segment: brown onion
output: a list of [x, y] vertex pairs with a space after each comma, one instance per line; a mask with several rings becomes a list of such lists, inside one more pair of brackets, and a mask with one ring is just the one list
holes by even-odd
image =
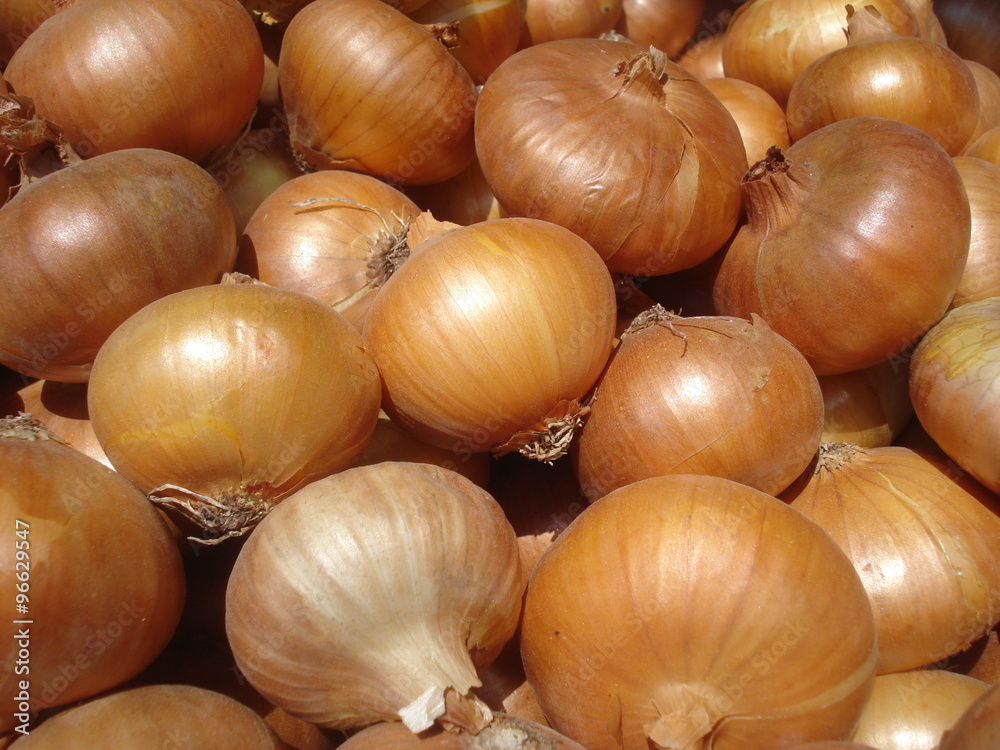
[[877, 676], [871, 701], [865, 709], [853, 738], [855, 742], [872, 745], [880, 750], [936, 750], [943, 735], [988, 688], [986, 684], [966, 676], [940, 670], [926, 670]]
[[[17, 411], [29, 413], [33, 418], [72, 447], [112, 469], [110, 462], [104, 453], [90, 422], [87, 406], [87, 385], [80, 383], [66, 383], [38, 380], [19, 390]], [[7, 416], [16, 416], [16, 412], [11, 411]]]
[[135, 676], [157, 657], [175, 630], [184, 600], [185, 583], [179, 550], [159, 515], [136, 488], [117, 473], [63, 443], [25, 418], [0, 421], [0, 520], [3, 524], [3, 545], [0, 551], [0, 587], [12, 613], [4, 619], [1, 658], [6, 667], [0, 680], [0, 694], [8, 708], [0, 718], [0, 732], [14, 728], [33, 729], [36, 711], [68, 704], [114, 687]]
[[48, 719], [11, 747], [17, 750], [44, 750], [54, 748], [62, 750], [90, 750], [96, 747], [112, 747], [118, 750], [148, 750], [152, 748], [238, 747], [244, 750], [284, 750], [286, 746], [259, 716], [246, 706], [222, 694], [190, 685], [153, 685], [116, 692], [69, 709]]
[[140, 3], [123, 0], [92, 0], [66, 6], [32, 33], [11, 59], [4, 75], [16, 93], [33, 98], [39, 114], [59, 125], [79, 156], [87, 157], [127, 148], [154, 148], [172, 152], [198, 162], [235, 138], [251, 120], [263, 80], [263, 50], [251, 17], [237, 0], [150, 0]]
[[788, 129], [784, 111], [768, 93], [759, 87], [742, 80], [724, 77], [705, 80], [704, 85], [720, 100], [736, 121], [744, 144], [748, 163], [752, 164], [764, 158], [768, 149], [774, 145], [786, 150], [790, 144]]
[[869, 746], [847, 741], [817, 741], [793, 746], [788, 750], [877, 750]]
[[957, 288], [967, 257], [971, 227], [969, 201], [954, 163], [933, 139], [909, 125], [881, 118], [853, 118], [828, 125], [792, 145], [784, 154], [777, 148], [749, 171], [742, 182], [748, 218], [728, 247], [715, 280], [713, 296], [719, 314], [747, 317], [756, 312], [807, 357], [819, 375], [863, 369], [904, 351], [944, 314]]
[[979, 115], [976, 127], [970, 136], [962, 152], [989, 129], [1000, 126], [1000, 75], [983, 65], [971, 60], [964, 61], [976, 82], [979, 101]]
[[724, 41], [724, 34], [716, 34], [704, 38], [687, 49], [677, 60], [679, 65], [703, 82], [715, 78], [724, 78], [725, 74], [722, 62], [722, 53]]
[[808, 466], [820, 442], [823, 420], [823, 401], [817, 378], [802, 355], [755, 315], [752, 321], [720, 317], [682, 318], [657, 307], [637, 319], [620, 344], [596, 388], [590, 410], [575, 447], [574, 460], [581, 487], [591, 501], [634, 481], [667, 474], [705, 474], [733, 480], [770, 494], [778, 494]]
[[1000, 295], [1000, 166], [975, 157], [955, 157], [954, 161], [969, 198], [972, 222], [970, 244], [966, 265], [950, 306], [954, 308], [966, 303]]
[[27, 186], [0, 210], [0, 311], [0, 361], [26, 375], [70, 382], [85, 382], [98, 349], [117, 326], [143, 306], [169, 293], [216, 282], [233, 267], [236, 247], [233, 215], [221, 190], [204, 170], [180, 156], [152, 149], [131, 149], [98, 156], [47, 176]]
[[372, 177], [342, 170], [327, 170], [297, 177], [282, 185], [264, 200], [247, 225], [241, 241], [235, 269], [272, 285], [308, 294], [339, 311], [356, 326], [360, 327], [374, 294], [410, 253], [407, 232], [410, 222], [421, 212], [417, 205], [394, 187]]
[[967, 146], [963, 154], [965, 156], [979, 158], [1000, 166], [1000, 126], [996, 126], [986, 131], [978, 138]]
[[985, 692], [971, 704], [951, 728], [945, 731], [937, 750], [995, 750], [1000, 744], [1000, 686], [995, 686]]
[[845, 443], [871, 448], [889, 446], [912, 420], [914, 412], [909, 396], [908, 381], [908, 369], [905, 362], [887, 361], [862, 370], [819, 377], [819, 383], [824, 397], [824, 411], [823, 442]]
[[567, 3], [560, 0], [523, 0], [523, 20], [519, 47], [523, 48], [551, 41], [580, 38], [596, 38], [614, 29], [622, 14], [623, 0], [581, 0], [577, 2]]
[[871, 5], [867, 5], [856, 12], [848, 5], [848, 44], [815, 60], [798, 76], [788, 96], [787, 115], [790, 136], [796, 141], [828, 124], [854, 117], [883, 117], [906, 123], [930, 135], [952, 156], [961, 152], [975, 129], [979, 115], [979, 101], [976, 80], [968, 66], [957, 54], [929, 40], [899, 36]]
[[814, 739], [847, 739], [871, 693], [876, 655], [874, 627], [868, 598], [848, 559], [825, 532], [798, 512], [757, 490], [717, 477], [678, 475], [641, 480], [613, 492], [587, 508], [554, 542], [538, 562], [528, 587], [522, 626], [522, 654], [528, 679], [553, 728], [593, 750], [666, 748], [779, 748]]
[[611, 352], [616, 316], [615, 292], [607, 268], [590, 245], [564, 228], [535, 219], [513, 218], [492, 220], [453, 230], [428, 241], [394, 274], [375, 297], [362, 333], [383, 377], [383, 408], [393, 419], [425, 441], [456, 452], [519, 451], [544, 461], [563, 456], [584, 412], [581, 402], [600, 374]]
[[454, 472], [424, 464], [388, 462], [371, 466], [353, 468], [306, 486], [267, 515], [244, 545], [229, 580], [226, 599], [226, 627], [235, 658], [243, 674], [264, 696], [291, 714], [328, 728], [353, 729], [380, 721], [402, 720], [412, 732], [421, 732], [434, 724], [476, 732], [491, 722], [492, 712], [469, 691], [480, 683], [476, 671], [494, 660], [517, 626], [523, 586], [514, 533], [496, 502], [483, 490]]
[[872, 602], [879, 646], [878, 674], [920, 668], [958, 653], [990, 630], [1000, 618], [1000, 500], [976, 485], [960, 480], [944, 461], [900, 447], [862, 448], [845, 444], [823, 443], [813, 467], [780, 496], [827, 531], [853, 561]]
[[100, 350], [89, 386], [88, 402], [92, 425], [112, 465], [157, 501], [193, 522], [211, 540], [245, 533], [281, 499], [311, 481], [350, 466], [372, 435], [379, 406], [379, 376], [356, 331], [343, 317], [306, 295], [260, 284], [220, 284], [173, 294], [143, 308], [119, 327]]
[[476, 145], [482, 169], [501, 206], [511, 215], [539, 218], [566, 227], [592, 244], [612, 271], [645, 276], [663, 274], [693, 266], [719, 249], [734, 229], [741, 212], [738, 181], [746, 168], [746, 157], [736, 123], [716, 97], [686, 71], [657, 53], [630, 43], [575, 38], [540, 45], [521, 51], [501, 65], [483, 88], [476, 116]]
[[41, 23], [53, 15], [57, 4], [51, 0], [4, 0], [0, 5], [0, 62], [6, 65], [18, 47], [22, 45], [29, 35], [35, 31]]
[[472, 124], [476, 98], [473, 82], [466, 71], [430, 31], [379, 0], [316, 0], [295, 15], [285, 32], [279, 62], [279, 80], [293, 148], [306, 163], [318, 169], [348, 169], [407, 184], [433, 183], [453, 176], [466, 167], [475, 156]]
[[427, 748], [435, 750], [519, 750], [536, 748], [540, 750], [585, 750], [582, 746], [546, 727], [530, 721], [496, 713], [495, 720], [478, 734], [439, 732], [429, 735], [416, 735], [400, 723], [393, 722], [378, 724], [353, 735], [341, 746], [341, 750], [401, 750]]
[[654, 47], [662, 51], [670, 58], [676, 57], [692, 38], [700, 25], [705, 7], [705, 0], [622, 0], [622, 14], [614, 28], [630, 41], [643, 47]]
[[925, 335], [914, 351], [910, 371], [910, 391], [916, 414], [926, 431], [947, 455], [993, 492], [1000, 493], [1000, 464], [996, 459], [1000, 436], [1000, 394], [996, 386], [1000, 371], [1000, 296], [964, 304], [951, 311]]

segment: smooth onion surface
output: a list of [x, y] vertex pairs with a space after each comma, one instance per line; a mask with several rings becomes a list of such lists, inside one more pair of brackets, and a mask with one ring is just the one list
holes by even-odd
[[957, 289], [950, 306], [954, 308], [966, 303], [1000, 296], [1000, 166], [979, 158], [959, 156], [954, 158], [954, 162], [962, 179], [970, 202], [971, 218], [971, 236], [967, 261]]
[[53, 0], [3, 0], [0, 4], [0, 62], [6, 65], [18, 47], [22, 45], [29, 35], [35, 31], [41, 23], [54, 14], [56, 8]]
[[675, 58], [693, 37], [701, 22], [705, 7], [705, 0], [622, 0], [622, 14], [614, 29], [631, 41], [643, 47], [652, 46], [662, 51], [670, 58]]
[[909, 374], [907, 365], [894, 360], [884, 362], [862, 370], [819, 377], [824, 403], [823, 442], [844, 443], [871, 448], [891, 445], [913, 419], [914, 411], [910, 401], [908, 383]]
[[1000, 686], [994, 686], [982, 694], [965, 712], [952, 727], [944, 733], [938, 750], [994, 750], [1000, 746]]
[[733, 117], [739, 128], [749, 164], [753, 164], [765, 157], [768, 149], [774, 145], [786, 150], [791, 143], [784, 111], [768, 93], [759, 87], [738, 79], [721, 77], [705, 80], [705, 85], [723, 104]]
[[90, 422], [87, 406], [87, 384], [38, 380], [22, 388], [17, 395], [17, 411], [12, 411], [5, 416], [17, 416], [17, 412], [26, 412], [46, 428], [77, 450], [111, 468], [111, 464], [104, 452]]
[[979, 116], [976, 127], [962, 151], [963, 151], [989, 129], [1000, 126], [1000, 75], [982, 64], [969, 60], [964, 60], [975, 80], [979, 99]]
[[986, 131], [978, 138], [968, 145], [964, 152], [964, 156], [979, 158], [1000, 166], [1000, 126], [996, 126]]
[[569, 3], [559, 0], [523, 0], [523, 20], [519, 45], [523, 48], [551, 41], [580, 38], [595, 38], [611, 31], [622, 16], [623, 0], [579, 0]]

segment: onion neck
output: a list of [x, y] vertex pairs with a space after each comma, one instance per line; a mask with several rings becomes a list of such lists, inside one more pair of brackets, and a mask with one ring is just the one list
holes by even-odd
[[645, 730], [651, 745], [659, 750], [704, 750], [711, 746], [712, 735], [721, 718], [717, 707], [722, 696], [713, 695], [714, 691], [708, 689], [702, 690], [683, 684], [669, 686], [666, 690], [658, 694], [655, 703], [661, 716]]
[[28, 413], [21, 412], [16, 416], [5, 417], [0, 420], [0, 438], [7, 438], [23, 440], [34, 442], [55, 442], [68, 446], [67, 442], [50, 431]]
[[847, 34], [848, 44], [856, 44], [871, 41], [890, 39], [899, 37], [895, 30], [874, 6], [864, 5], [860, 10], [856, 10], [854, 6], [847, 5]]
[[644, 90], [654, 99], [661, 103], [665, 103], [666, 97], [663, 86], [667, 79], [665, 71], [667, 59], [663, 52], [650, 46], [650, 49], [619, 63], [613, 71], [613, 75], [620, 80], [620, 87], [616, 96], [633, 89]]
[[589, 406], [581, 404], [578, 399], [560, 401], [547, 416], [532, 426], [516, 433], [505, 443], [494, 449], [493, 454], [498, 457], [516, 451], [527, 458], [550, 464], [567, 453], [577, 430], [582, 426], [584, 419], [590, 410]]
[[741, 181], [741, 190], [746, 207], [749, 224], [768, 229], [780, 228], [795, 220], [814, 191], [814, 179], [801, 167], [788, 161], [779, 147], [773, 146], [768, 149], [765, 158], [752, 165]]
[[270, 484], [260, 484], [223, 493], [216, 497], [207, 496], [177, 485], [165, 484], [149, 492], [148, 499], [173, 517], [179, 518], [183, 523], [194, 526], [199, 532], [187, 537], [191, 541], [207, 545], [215, 545], [227, 539], [247, 535], [262, 520], [278, 502]]
[[863, 447], [854, 444], [825, 442], [820, 444], [814, 466], [814, 474], [837, 472], [852, 461], [865, 455], [869, 452]]

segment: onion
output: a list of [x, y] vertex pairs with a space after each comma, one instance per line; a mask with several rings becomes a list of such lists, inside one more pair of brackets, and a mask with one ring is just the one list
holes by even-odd
[[853, 738], [855, 742], [872, 745], [880, 750], [936, 750], [944, 732], [953, 726], [967, 709], [989, 687], [984, 683], [966, 676], [940, 670], [923, 670], [876, 677], [874, 693], [862, 716]]
[[463, 226], [491, 219], [501, 218], [501, 210], [480, 166], [478, 160], [474, 160], [468, 167], [453, 178], [431, 185], [410, 187], [405, 190], [406, 194], [422, 209], [429, 212], [439, 220], [455, 223]]
[[769, 147], [774, 146], [787, 149], [790, 142], [785, 114], [781, 106], [764, 90], [750, 83], [736, 79], [723, 77], [706, 80], [704, 85], [720, 100], [736, 121], [744, 144], [748, 163], [752, 164], [764, 158]]
[[232, 213], [221, 190], [205, 171], [183, 157], [152, 149], [128, 149], [90, 159], [47, 176], [23, 189], [0, 210], [0, 340], [0, 362], [28, 376], [71, 382], [85, 382], [98, 349], [117, 326], [143, 306], [167, 294], [192, 287], [216, 283], [234, 264], [236, 247]]
[[932, 138], [908, 125], [881, 118], [853, 118], [826, 126], [794, 144], [784, 153], [776, 149], [748, 172], [742, 183], [748, 219], [728, 247], [714, 284], [714, 301], [719, 314], [745, 317], [757, 312], [778, 333], [800, 349], [820, 376], [865, 368], [903, 352], [944, 314], [957, 288], [967, 257], [971, 227], [969, 203], [960, 177], [951, 159]]
[[583, 38], [596, 38], [614, 29], [622, 14], [623, 0], [582, 0], [578, 2], [568, 3], [557, 0], [523, 0], [523, 20], [519, 45], [521, 49], [550, 41]]
[[992, 0], [934, 0], [933, 9], [945, 33], [948, 46], [964, 58], [975, 60], [1000, 74], [1000, 49], [996, 43], [997, 36], [1000, 32], [1000, 7]]
[[[736, 10], [726, 32], [723, 50], [724, 75], [753, 83], [770, 93], [783, 108], [796, 79], [814, 60], [846, 44], [843, 28], [846, 24], [845, 2], [832, 2], [828, 0], [750, 0]], [[919, 23], [905, 0], [865, 0], [864, 5], [875, 8], [899, 35], [915, 37], [920, 35]]]
[[970, 244], [967, 261], [956, 292], [950, 304], [952, 309], [966, 303], [1000, 295], [1000, 166], [975, 157], [955, 157], [954, 162], [962, 179], [970, 204], [972, 224]]
[[657, 307], [637, 319], [622, 341], [596, 388], [591, 408], [575, 448], [574, 459], [581, 487], [591, 501], [634, 481], [667, 474], [705, 474], [733, 480], [770, 494], [779, 493], [808, 466], [820, 442], [823, 420], [823, 402], [817, 378], [802, 355], [755, 315], [752, 321], [720, 317], [682, 318]]
[[953, 726], [945, 732], [937, 750], [993, 750], [1000, 745], [1000, 686], [995, 686], [985, 692], [971, 704]]
[[963, 305], [951, 311], [920, 341], [913, 354], [910, 375], [910, 391], [916, 414], [926, 431], [947, 455], [993, 492], [1000, 493], [1000, 466], [996, 459], [996, 448], [1000, 441], [1000, 394], [995, 386], [1000, 373], [1000, 348], [996, 343], [1000, 330], [1000, 296]]
[[634, 43], [643, 47], [655, 47], [671, 58], [676, 57], [692, 38], [700, 25], [705, 7], [705, 0], [622, 0], [622, 14], [616, 25], [615, 29]]
[[236, 269], [272, 285], [305, 293], [333, 307], [359, 328], [375, 293], [410, 253], [406, 230], [420, 212], [419, 208], [400, 191], [375, 178], [341, 170], [327, 170], [297, 177], [282, 185], [264, 200], [249, 222], [241, 239]]
[[35, 31], [41, 23], [53, 15], [57, 5], [51, 0], [4, 0], [0, 5], [0, 63], [7, 64], [15, 51], [22, 45], [29, 35]]
[[519, 750], [525, 748], [536, 748], [548, 750], [584, 750], [583, 746], [566, 738], [549, 728], [527, 720], [499, 714], [491, 725], [475, 735], [440, 732], [428, 736], [416, 735], [400, 723], [384, 723], [370, 727], [354, 735], [340, 746], [341, 750], [406, 750], [410, 748], [429, 748], [443, 750]]
[[184, 600], [184, 579], [179, 550], [156, 511], [133, 485], [110, 469], [66, 445], [25, 418], [0, 421], [0, 519], [5, 530], [0, 562], [3, 592], [13, 611], [15, 602], [23, 607], [6, 619], [1, 659], [7, 666], [0, 681], [0, 695], [9, 708], [0, 719], [0, 732], [28, 725], [40, 709], [66, 705], [117, 686], [139, 673], [161, 652], [175, 630]]
[[996, 126], [986, 131], [978, 138], [967, 146], [964, 152], [964, 156], [979, 158], [1000, 166], [1000, 126]]
[[898, 672], [928, 665], [960, 652], [991, 629], [1000, 618], [1000, 500], [976, 485], [961, 481], [944, 461], [900, 447], [864, 448], [842, 444], [823, 443], [814, 466], [782, 494], [782, 498], [826, 530], [851, 558], [872, 601], [879, 646], [878, 673]]
[[263, 80], [263, 51], [251, 18], [237, 0], [151, 0], [137, 4], [128, 0], [92, 0], [63, 8], [35, 31], [13, 55], [4, 76], [18, 94], [33, 98], [39, 114], [59, 125], [78, 155], [86, 157], [127, 148], [153, 148], [172, 152], [198, 162], [237, 137], [252, 117]]
[[871, 746], [845, 741], [818, 741], [797, 745], [788, 750], [877, 750]]
[[110, 462], [103, 451], [90, 422], [87, 406], [87, 385], [80, 383], [66, 383], [38, 380], [24, 387], [17, 394], [19, 403], [16, 410], [9, 410], [7, 416], [16, 416], [18, 411], [28, 413], [43, 426], [69, 445], [95, 460], [111, 468]]
[[819, 383], [823, 394], [824, 410], [823, 442], [844, 443], [871, 448], [889, 446], [912, 420], [914, 412], [909, 396], [907, 366], [893, 361], [887, 361], [862, 370], [819, 377]]
[[854, 117], [883, 117], [906, 123], [923, 131], [939, 142], [951, 156], [962, 151], [976, 127], [979, 115], [979, 100], [976, 80], [968, 66], [957, 54], [930, 40], [899, 36], [870, 4], [857, 13], [848, 5], [848, 44], [815, 60], [799, 75], [789, 93], [787, 104], [788, 129], [795, 141], [828, 124]]
[[626, 42], [574, 39], [540, 45], [521, 51], [501, 65], [482, 89], [476, 117], [476, 146], [482, 169], [501, 206], [510, 215], [538, 218], [564, 226], [590, 242], [614, 272], [643, 276], [663, 274], [693, 266], [718, 250], [733, 231], [740, 215], [739, 179], [747, 166], [738, 127], [719, 100], [688, 73], [659, 54]]
[[88, 402], [93, 427], [112, 465], [156, 501], [194, 522], [211, 540], [245, 533], [278, 502], [304, 484], [349, 466], [370, 439], [379, 408], [379, 375], [356, 330], [341, 316], [306, 295], [258, 284], [221, 284], [176, 293], [149, 305], [122, 324], [99, 351], [89, 387]]
[[475, 670], [492, 662], [517, 627], [523, 586], [514, 533], [497, 504], [485, 491], [454, 472], [423, 464], [389, 462], [348, 470], [308, 485], [275, 509], [246, 541], [230, 578], [226, 600], [227, 631], [239, 669], [264, 696], [293, 715], [325, 727], [350, 729], [381, 721], [401, 720], [416, 733], [437, 724], [476, 733], [492, 720], [491, 711], [468, 691], [480, 683]]
[[706, 37], [688, 48], [677, 60], [679, 65], [703, 82], [715, 78], [724, 78], [725, 74], [722, 62], [722, 53], [724, 42], [724, 35], [720, 33]]
[[1000, 126], [1000, 75], [983, 65], [971, 60], [964, 61], [975, 79], [979, 102], [979, 115], [976, 127], [970, 136], [963, 151], [989, 129]]
[[42, 750], [59, 747], [63, 750], [88, 750], [95, 747], [113, 747], [117, 750], [147, 750], [152, 747], [239, 747], [248, 750], [282, 750], [286, 747], [262, 719], [249, 708], [226, 696], [206, 689], [185, 685], [155, 685], [135, 688], [111, 694], [67, 710], [45, 721], [29, 735], [17, 740], [11, 747], [15, 750]]
[[665, 748], [775, 748], [815, 739], [847, 739], [871, 693], [876, 655], [874, 627], [868, 598], [848, 559], [824, 531], [796, 511], [759, 491], [721, 478], [679, 475], [646, 479], [616, 490], [590, 506], [559, 536], [538, 562], [528, 586], [522, 625], [522, 655], [527, 676], [552, 727], [592, 750]]
[[427, 241], [394, 274], [375, 297], [362, 333], [383, 377], [383, 408], [393, 419], [425, 441], [459, 453], [520, 451], [539, 460], [553, 460], [564, 454], [585, 411], [582, 401], [600, 374], [610, 354], [614, 334], [616, 301], [612, 280], [602, 260], [586, 242], [561, 227], [531, 218], [497, 219], [454, 230]]
[[295, 15], [285, 32], [279, 62], [279, 81], [294, 149], [305, 162], [318, 169], [342, 168], [406, 184], [434, 183], [453, 176], [469, 165], [475, 155], [472, 124], [476, 98], [473, 82], [463, 68], [431, 32], [379, 0], [316, 0]]

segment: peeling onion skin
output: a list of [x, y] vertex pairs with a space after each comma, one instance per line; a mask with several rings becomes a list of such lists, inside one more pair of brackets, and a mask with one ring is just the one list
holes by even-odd
[[433, 750], [585, 750], [583, 746], [564, 737], [551, 729], [528, 720], [501, 714], [494, 714], [494, 721], [485, 729], [476, 735], [441, 732], [427, 736], [414, 734], [400, 723], [383, 723], [364, 730], [352, 736], [340, 746], [340, 750], [408, 750], [426, 748]]
[[1000, 746], [1000, 686], [994, 685], [974, 702], [950, 729], [945, 732], [941, 740], [938, 750], [994, 750]]
[[818, 375], [838, 374], [871, 366], [904, 352], [943, 316], [957, 288], [966, 263], [971, 233], [971, 211], [965, 188], [953, 161], [933, 139], [909, 125], [882, 118], [853, 118], [828, 125], [793, 144], [785, 153], [776, 149], [749, 171], [742, 182], [748, 217], [726, 249], [714, 281], [713, 298], [718, 314], [745, 317], [755, 312], [806, 356]]
[[[350, 469], [307, 486], [277, 507], [247, 539], [230, 577], [226, 597], [226, 628], [236, 661], [244, 675], [269, 700], [291, 714], [324, 727], [344, 730], [404, 718], [411, 731], [424, 731], [436, 721], [470, 729], [450, 701], [457, 697], [463, 709], [475, 705], [490, 712], [468, 692], [480, 682], [475, 670], [485, 668], [514, 634], [520, 613], [523, 583], [515, 534], [495, 501], [483, 490], [454, 472], [425, 464], [388, 462]], [[420, 709], [420, 696], [438, 697], [447, 693], [449, 702], [438, 711]]]
[[991, 491], [1000, 494], [1000, 464], [997, 460], [997, 447], [1000, 442], [1000, 396], [997, 386], [1000, 368], [1000, 296], [964, 304], [953, 310], [922, 339], [913, 353], [910, 372], [910, 393], [918, 419], [928, 434], [946, 454]]
[[826, 530], [851, 558], [872, 601], [879, 645], [878, 674], [916, 669], [952, 657], [989, 632], [1000, 618], [1000, 499], [974, 483], [963, 481], [943, 459], [899, 447], [865, 449], [846, 444], [821, 444], [817, 461], [780, 497]]
[[813, 739], [848, 739], [872, 691], [877, 650], [869, 600], [850, 562], [829, 536], [807, 518], [768, 495], [722, 478], [676, 475], [643, 480], [615, 491], [588, 507], [552, 544], [537, 563], [528, 586], [522, 625], [522, 652], [527, 678], [553, 728], [593, 750], [668, 748], [727, 750], [764, 747], [782, 750]]
[[250, 16], [237, 0], [149, 0], [137, 4], [128, 0], [94, 0], [65, 7], [38, 28], [14, 54], [4, 74], [17, 94], [33, 98], [39, 114], [59, 125], [79, 155], [85, 158], [116, 150], [141, 147], [163, 149], [199, 163], [240, 134], [253, 115], [264, 78], [264, 56], [261, 41]]
[[736, 226], [742, 207], [738, 184], [748, 165], [738, 126], [720, 101], [684, 69], [632, 43], [585, 39], [553, 41], [522, 50], [501, 64], [481, 90], [476, 119], [476, 149], [483, 171], [502, 209], [509, 215], [538, 218], [564, 226], [591, 243], [613, 272], [643, 276], [662, 275], [694, 266], [720, 249]]
[[624, 485], [653, 476], [669, 474], [705, 474], [733, 480], [773, 495], [787, 487], [810, 463], [822, 436], [823, 404], [819, 382], [803, 356], [755, 315], [752, 321], [714, 316], [685, 318], [665, 314], [625, 334], [595, 391], [591, 409], [572, 454], [581, 486], [591, 502]]

